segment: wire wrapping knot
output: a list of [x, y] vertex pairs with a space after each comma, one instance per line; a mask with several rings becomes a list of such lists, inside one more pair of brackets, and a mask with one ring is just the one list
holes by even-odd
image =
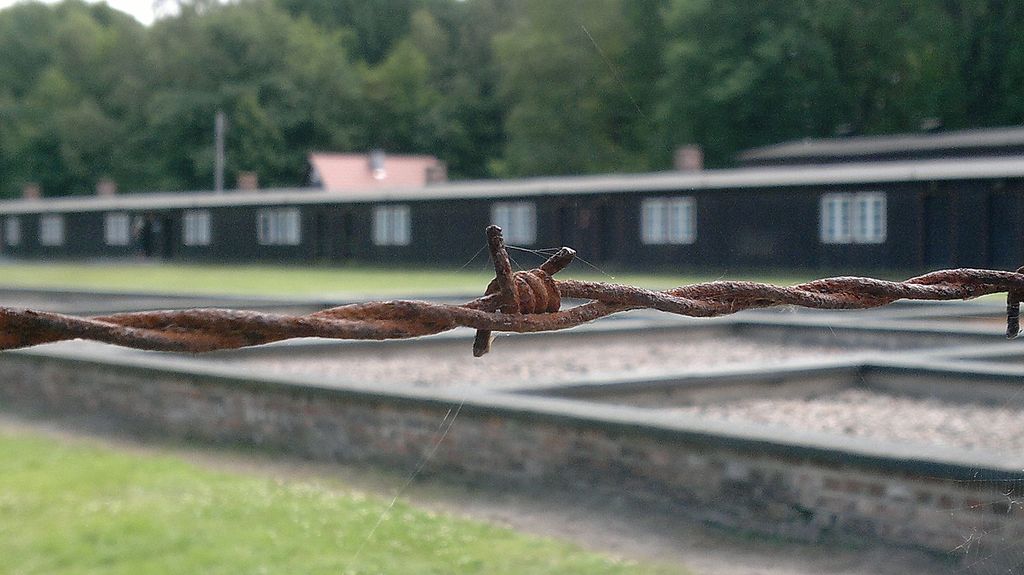
[[[490, 282], [485, 291], [485, 299], [489, 296], [497, 298], [496, 310], [501, 313], [522, 315], [559, 312], [561, 294], [552, 276], [570, 263], [575, 255], [575, 251], [565, 246], [536, 269], [513, 273], [500, 227], [492, 225], [486, 228], [488, 246], [495, 271], [495, 279]], [[489, 352], [492, 334], [491, 330], [479, 329], [476, 334], [473, 347], [473, 355], [478, 358]]]
[[[560, 310], [561, 296], [553, 278], [543, 270], [539, 268], [531, 270], [515, 272], [512, 277], [515, 291], [518, 314], [530, 314], [556, 312]], [[490, 282], [485, 291], [485, 295], [499, 294], [501, 289], [497, 278]]]

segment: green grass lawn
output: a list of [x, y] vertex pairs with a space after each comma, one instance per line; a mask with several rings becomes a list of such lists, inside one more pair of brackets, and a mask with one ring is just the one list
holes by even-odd
[[520, 534], [502, 528], [423, 511], [398, 502], [370, 538], [369, 534], [389, 502], [309, 480], [283, 481], [203, 469], [169, 456], [124, 454], [108, 448], [75, 442], [70, 444], [24, 432], [0, 432], [0, 573], [34, 574], [277, 573], [300, 574], [437, 574], [460, 573], [501, 574], [545, 573], [572, 574], [665, 574], [679, 570], [621, 562], [559, 542]]
[[[105, 263], [87, 264], [42, 263], [38, 264], [0, 263], [0, 287], [19, 287], [186, 293], [191, 294], [219, 294], [310, 297], [336, 295], [482, 293], [494, 273], [477, 264], [472, 270], [456, 269], [397, 269], [362, 267], [332, 268], [288, 266], [206, 266], [202, 265]], [[717, 279], [755, 279], [781, 284], [790, 284], [806, 280], [811, 277], [774, 277], [745, 274], [706, 276], [599, 272], [582, 264], [574, 264], [573, 268], [560, 273], [558, 277], [632, 284], [655, 288], [663, 288]], [[525, 267], [535, 266], [540, 262], [525, 260], [519, 262]]]

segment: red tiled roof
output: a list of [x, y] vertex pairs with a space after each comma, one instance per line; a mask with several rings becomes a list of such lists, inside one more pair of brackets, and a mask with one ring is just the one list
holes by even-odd
[[373, 160], [375, 154], [311, 153], [309, 157], [311, 184], [332, 191], [365, 190], [373, 189], [421, 187], [431, 183], [446, 180], [444, 164], [434, 156], [418, 155], [396, 155], [380, 154], [379, 169], [374, 169]]

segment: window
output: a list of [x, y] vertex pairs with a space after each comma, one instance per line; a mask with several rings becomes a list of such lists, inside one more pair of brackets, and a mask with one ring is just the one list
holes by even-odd
[[870, 193], [859, 193], [854, 196], [853, 210], [854, 216], [853, 237], [854, 241], [860, 243], [883, 243], [886, 238], [886, 197], [884, 193], [874, 192]]
[[20, 244], [21, 238], [21, 232], [20, 219], [15, 216], [10, 216], [5, 219], [4, 234], [5, 243], [9, 246], [16, 246]]
[[375, 245], [408, 245], [410, 241], [410, 211], [408, 206], [404, 205], [380, 206], [374, 209], [373, 218], [373, 240]]
[[104, 226], [104, 235], [106, 244], [112, 246], [124, 246], [129, 244], [130, 232], [130, 219], [128, 214], [124, 213], [109, 213], [105, 215]]
[[536, 214], [535, 205], [530, 202], [514, 202], [512, 203], [495, 203], [491, 210], [491, 219], [492, 223], [502, 228], [504, 239], [511, 244], [533, 244], [536, 240]]
[[849, 243], [851, 239], [850, 194], [826, 194], [821, 198], [820, 211], [820, 241], [827, 244]]
[[209, 211], [203, 210], [193, 210], [184, 212], [182, 223], [182, 240], [184, 245], [189, 246], [208, 246], [211, 242], [211, 219]]
[[257, 232], [258, 242], [262, 245], [299, 245], [301, 241], [300, 218], [299, 208], [270, 208], [257, 211]]
[[641, 238], [644, 244], [693, 244], [696, 240], [696, 224], [695, 201], [691, 196], [682, 198], [655, 198], [644, 200], [641, 206]]
[[858, 243], [862, 244], [883, 243], [886, 238], [886, 195], [881, 192], [865, 192], [861, 193], [827, 194], [822, 197], [820, 207], [820, 238], [822, 243], [831, 244], [839, 244]]
[[44, 246], [59, 246], [64, 244], [64, 218], [60, 215], [45, 215], [40, 218], [39, 239], [40, 244]]

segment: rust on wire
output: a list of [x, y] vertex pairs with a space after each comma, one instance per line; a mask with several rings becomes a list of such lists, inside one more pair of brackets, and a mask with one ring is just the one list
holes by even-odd
[[[566, 329], [619, 312], [636, 309], [649, 309], [695, 317], [715, 317], [749, 309], [788, 305], [820, 309], [865, 309], [886, 305], [900, 299], [927, 300], [962, 300], [1000, 292], [1007, 292], [1007, 338], [1020, 335], [1019, 312], [1024, 296], [1024, 266], [1015, 272], [978, 269], [956, 269], [937, 271], [900, 282], [858, 277], [825, 278], [789, 287], [742, 281], [716, 281], [660, 291], [607, 283], [554, 279], [553, 275], [570, 264], [576, 252], [564, 247], [535, 270], [513, 272], [499, 227], [487, 227], [488, 244], [496, 275], [481, 298], [459, 305], [397, 300], [346, 305], [301, 316], [222, 309], [197, 309], [125, 313], [89, 318], [32, 310], [0, 307], [0, 350], [23, 348], [61, 340], [86, 339], [147, 350], [186, 352], [203, 352], [244, 347], [301, 337], [373, 340], [397, 339], [431, 335], [462, 326], [478, 330], [472, 349], [477, 358], [489, 352], [492, 332], [536, 332]], [[563, 297], [590, 301], [564, 311], [559, 308]]]
[[[496, 276], [485, 289], [485, 296], [494, 296], [498, 299], [497, 311], [504, 314], [532, 314], [555, 312], [559, 311], [561, 298], [557, 285], [551, 276], [567, 266], [576, 254], [572, 249], [564, 247], [542, 264], [539, 268], [527, 271], [513, 272], [501, 232], [501, 227], [491, 226], [486, 229], [489, 250], [494, 267]], [[478, 329], [474, 340], [473, 355], [480, 358], [490, 350], [492, 330]]]
[[[1024, 288], [1019, 287], [1010, 288], [1007, 293], [1007, 338], [1012, 339], [1017, 337], [1020, 333], [1020, 306], [1022, 301], [1024, 301]], [[1016, 274], [1024, 274], [1024, 265], [1016, 270]]]

